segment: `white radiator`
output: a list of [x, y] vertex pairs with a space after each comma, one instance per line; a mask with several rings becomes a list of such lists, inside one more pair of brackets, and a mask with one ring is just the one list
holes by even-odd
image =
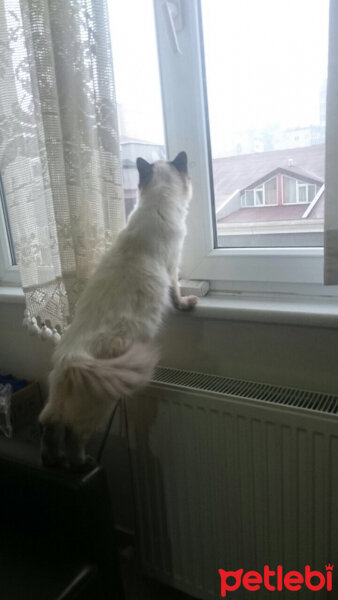
[[[213, 599], [220, 598], [220, 579], [217, 569], [234, 570], [241, 569], [263, 571], [264, 565], [283, 565], [286, 570], [304, 570], [305, 564], [324, 572], [326, 563], [334, 563], [338, 571], [338, 397], [158, 367], [153, 383], [137, 400], [129, 400], [127, 406], [137, 520], [137, 534], [144, 572], [198, 598]], [[251, 592], [238, 591], [226, 596], [232, 599], [252, 598]], [[322, 591], [313, 595], [319, 599], [333, 596]], [[271, 597], [271, 592], [260, 590], [259, 598]], [[309, 591], [298, 593], [297, 598], [309, 598]], [[287, 598], [288, 592], [279, 592], [278, 598]]]

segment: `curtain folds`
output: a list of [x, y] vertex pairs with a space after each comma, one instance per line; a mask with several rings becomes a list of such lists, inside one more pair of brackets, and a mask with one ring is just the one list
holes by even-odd
[[86, 281], [123, 226], [125, 218], [114, 84], [107, 8], [105, 0], [0, 0], [0, 166], [16, 254], [20, 270], [27, 308], [25, 323], [39, 331], [35, 321], [40, 325], [45, 322], [62, 330], [72, 317], [76, 301]]

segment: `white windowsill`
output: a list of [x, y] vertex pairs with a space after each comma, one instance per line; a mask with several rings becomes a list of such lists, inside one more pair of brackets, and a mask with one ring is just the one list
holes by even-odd
[[301, 296], [276, 294], [266, 295], [239, 293], [212, 292], [200, 299], [197, 306], [193, 311], [185, 314], [198, 318], [217, 319], [252, 322], [286, 324], [313, 327], [338, 328], [338, 298]]
[[[313, 327], [321, 327], [338, 329], [338, 298], [300, 296], [276, 294], [264, 295], [241, 293], [210, 292], [207, 296], [200, 298], [197, 307], [191, 312], [178, 314], [191, 316], [195, 318], [216, 319], [251, 322], [286, 324]], [[0, 303], [9, 303], [24, 304], [24, 293], [20, 287], [1, 286], [0, 291]]]
[[24, 304], [24, 295], [23, 291], [21, 287], [11, 286], [0, 286], [0, 303], [15, 303]]

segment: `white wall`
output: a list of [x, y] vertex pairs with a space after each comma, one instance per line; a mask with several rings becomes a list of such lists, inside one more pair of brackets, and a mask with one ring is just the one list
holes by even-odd
[[[207, 372], [231, 377], [248, 379], [338, 394], [338, 329], [287, 325], [282, 324], [239, 322], [197, 318], [192, 315], [178, 313], [167, 318], [160, 336], [160, 343], [162, 350], [162, 365]], [[24, 304], [9, 304], [0, 304], [0, 372], [11, 372], [16, 375], [39, 380], [45, 390], [45, 382], [51, 362], [52, 344], [30, 336], [22, 326]]]
[[5, 373], [10, 372], [17, 376], [32, 379], [36, 379], [44, 384], [47, 375], [50, 368], [51, 355], [53, 347], [51, 342], [41, 342], [40, 340], [28, 335], [27, 330], [22, 327], [24, 305], [20, 303], [11, 304], [9, 303], [0, 303], [0, 372]]
[[338, 394], [338, 329], [334, 329], [266, 323], [237, 322], [197, 318], [193, 316], [179, 314], [169, 318], [161, 338], [163, 364], [177, 368], [197, 370], [225, 376]]

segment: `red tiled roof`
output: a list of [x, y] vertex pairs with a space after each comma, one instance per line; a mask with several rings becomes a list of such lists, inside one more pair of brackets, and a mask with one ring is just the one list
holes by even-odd
[[[256, 181], [266, 176], [273, 171], [279, 168], [288, 170], [301, 177], [310, 177], [324, 182], [324, 170], [325, 148], [325, 144], [321, 144], [302, 148], [298, 148], [227, 157], [213, 160], [214, 184], [216, 207], [219, 203], [224, 202], [224, 198], [231, 195], [236, 190], [241, 190], [246, 188]], [[288, 166], [290, 158], [292, 161], [292, 167]]]

